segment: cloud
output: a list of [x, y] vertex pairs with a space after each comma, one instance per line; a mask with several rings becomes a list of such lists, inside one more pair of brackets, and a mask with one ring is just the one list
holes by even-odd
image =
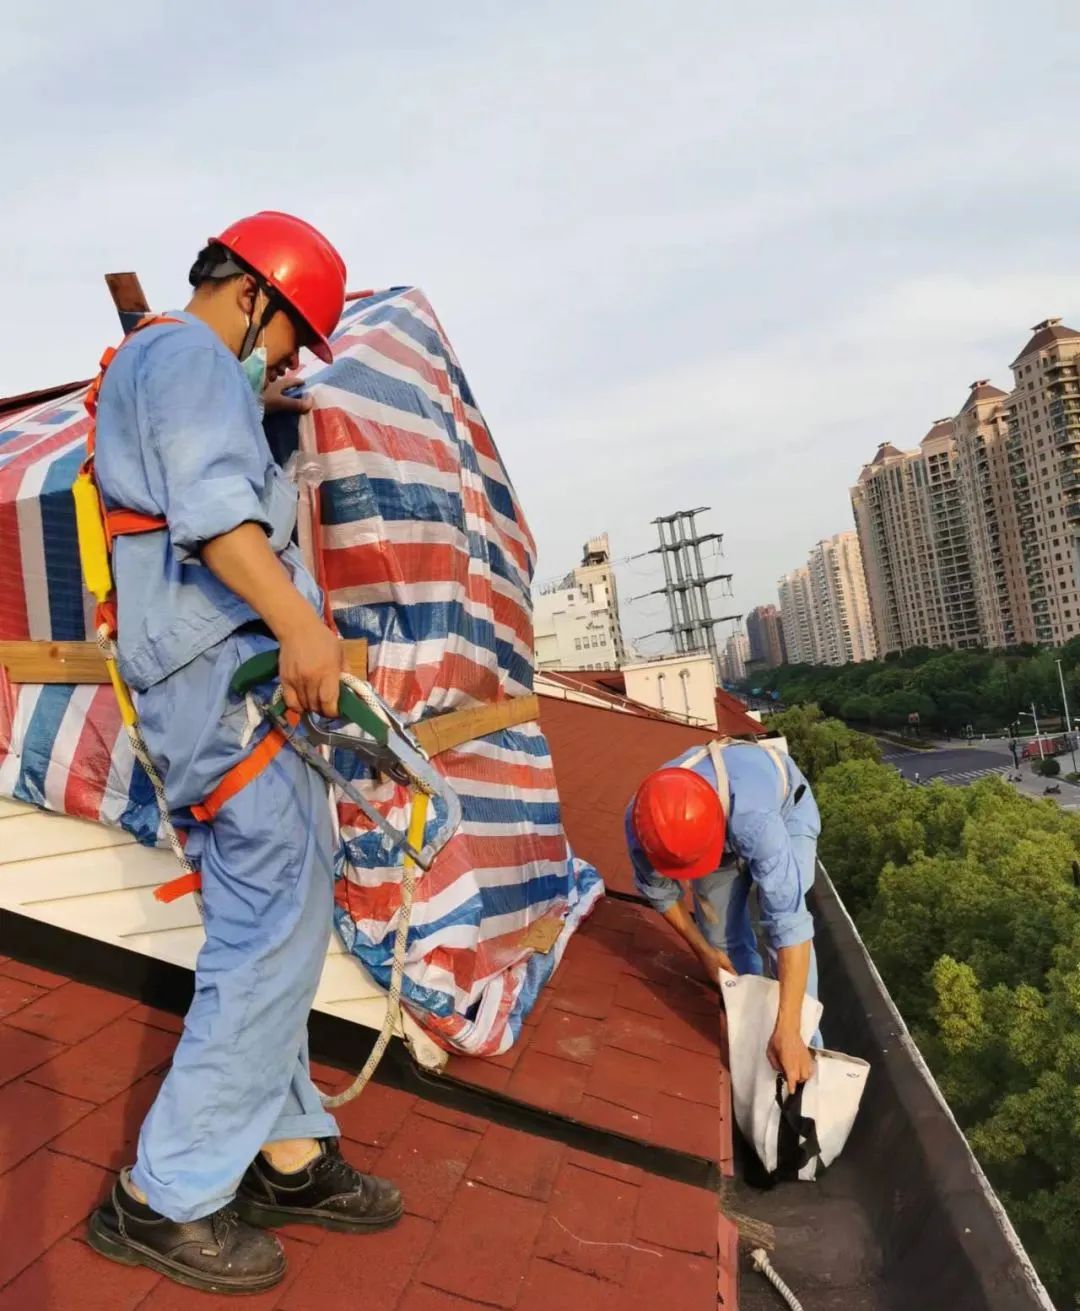
[[[772, 598], [776, 576], [802, 559], [812, 542], [850, 523], [846, 489], [880, 440], [915, 443], [935, 416], [957, 409], [974, 376], [1007, 382], [1006, 367], [1029, 325], [1048, 314], [1080, 317], [1076, 262], [1080, 136], [1067, 127], [1080, 35], [1054, 0], [1032, 0], [1021, 23], [1005, 0], [872, 8], [849, 0], [816, 8], [786, 0], [756, 9], [689, 0], [665, 8], [640, 0], [538, 0], [532, 5], [415, 3], [399, 9], [316, 0], [303, 7], [267, 0], [257, 13], [205, 0], [116, 0], [57, 22], [47, 6], [21, 10], [0, 51], [9, 126], [0, 148], [7, 188], [0, 220], [0, 285], [5, 289], [0, 395], [87, 374], [117, 330], [100, 275], [136, 267], [155, 307], [180, 301], [189, 260], [208, 233], [257, 206], [292, 208], [324, 227], [344, 248], [355, 287], [416, 281], [429, 293], [483, 405], [542, 546], [541, 575], [564, 573], [589, 533], [608, 527], [617, 556], [649, 548], [654, 514], [689, 504], [712, 504], [712, 526], [724, 532], [740, 610]], [[648, 589], [652, 560], [627, 568], [625, 592]]]

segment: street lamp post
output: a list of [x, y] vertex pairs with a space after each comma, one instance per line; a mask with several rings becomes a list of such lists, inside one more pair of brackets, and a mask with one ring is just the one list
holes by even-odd
[[1036, 709], [1034, 701], [1031, 704], [1031, 712], [1018, 712], [1021, 717], [1031, 717], [1034, 722], [1035, 732], [1039, 749], [1040, 760], [1045, 758], [1041, 734], [1038, 723]]
[[1056, 659], [1059, 676], [1067, 738], [1072, 762], [1072, 770], [1075, 775], [1077, 767], [1072, 728], [1072, 723], [1069, 711], [1065, 684], [1063, 676], [1062, 663], [1061, 659]]

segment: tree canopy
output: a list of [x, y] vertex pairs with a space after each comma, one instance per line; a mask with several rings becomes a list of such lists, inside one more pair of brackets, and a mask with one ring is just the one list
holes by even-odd
[[[1080, 1200], [1080, 863], [1080, 819], [1047, 801], [1025, 799], [995, 775], [965, 788], [908, 785], [895, 771], [881, 764], [873, 742], [822, 716], [816, 707], [799, 707], [777, 716], [774, 725], [786, 733], [793, 754], [811, 778], [822, 815], [821, 859], [850, 910], [885, 981], [1056, 1302], [1062, 1309], [1080, 1307], [1080, 1246], [1074, 1237]], [[881, 676], [904, 672], [879, 665]]]
[[840, 667], [787, 665], [754, 676], [763, 690], [775, 692], [784, 705], [817, 704], [827, 714], [854, 724], [891, 730], [906, 725], [911, 714], [917, 714], [922, 727], [960, 735], [969, 724], [977, 732], [1008, 729], [1035, 704], [1038, 716], [1057, 721], [1063, 713], [1056, 659], [1061, 658], [1070, 710], [1080, 715], [1080, 639], [1074, 639], [1057, 650], [1014, 649], [1005, 651], [915, 649], [879, 662], [863, 662]]

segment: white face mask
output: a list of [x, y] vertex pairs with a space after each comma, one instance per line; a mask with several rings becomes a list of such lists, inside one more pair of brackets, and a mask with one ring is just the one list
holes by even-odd
[[256, 346], [241, 364], [243, 370], [257, 400], [261, 401], [262, 394], [267, 382], [268, 362], [266, 346]]
[[[245, 359], [239, 362], [254, 394], [261, 418], [264, 412], [263, 392], [267, 383], [268, 369], [268, 359], [266, 346], [254, 346]], [[254, 317], [249, 315], [248, 325], [249, 331]], [[258, 311], [258, 302], [254, 309]]]

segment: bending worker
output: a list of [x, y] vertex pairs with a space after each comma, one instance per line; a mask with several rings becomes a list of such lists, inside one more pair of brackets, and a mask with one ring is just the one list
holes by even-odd
[[[688, 752], [646, 777], [626, 813], [626, 832], [637, 888], [694, 949], [710, 979], [717, 983], [719, 970], [760, 975], [765, 971], [749, 912], [749, 894], [755, 887], [771, 975], [780, 981], [779, 1012], [766, 1052], [772, 1067], [785, 1075], [790, 1092], [811, 1076], [811, 1056], [799, 1030], [804, 995], [817, 996], [817, 969], [813, 943], [813, 922], [804, 897], [814, 880], [820, 814], [807, 781], [789, 755], [749, 742], [714, 742]], [[694, 912], [687, 911], [682, 882], [689, 881]]]
[[351, 1167], [340, 1154], [337, 1127], [309, 1076], [306, 1026], [331, 932], [334, 872], [330, 817], [324, 784], [291, 749], [272, 751], [247, 738], [245, 708], [227, 689], [242, 662], [275, 646], [288, 707], [333, 716], [343, 664], [343, 645], [322, 620], [322, 596], [292, 543], [297, 494], [271, 457], [261, 424], [263, 389], [295, 365], [301, 346], [331, 362], [328, 338], [344, 307], [345, 265], [332, 245], [310, 225], [287, 215], [266, 211], [235, 223], [200, 252], [188, 277], [195, 290], [186, 309], [150, 321], [128, 338], [107, 366], [97, 400], [96, 476], [114, 530], [113, 567], [119, 605], [119, 669], [136, 695], [143, 737], [164, 779], [168, 805], [188, 830], [187, 853], [200, 869], [206, 939], [198, 957], [194, 998], [167, 1076], [140, 1132], [136, 1160], [89, 1223], [93, 1248], [126, 1264], [143, 1264], [190, 1287], [238, 1294], [268, 1288], [284, 1276], [284, 1250], [262, 1227], [299, 1220], [354, 1233], [395, 1222], [403, 1210], [398, 1190]]

